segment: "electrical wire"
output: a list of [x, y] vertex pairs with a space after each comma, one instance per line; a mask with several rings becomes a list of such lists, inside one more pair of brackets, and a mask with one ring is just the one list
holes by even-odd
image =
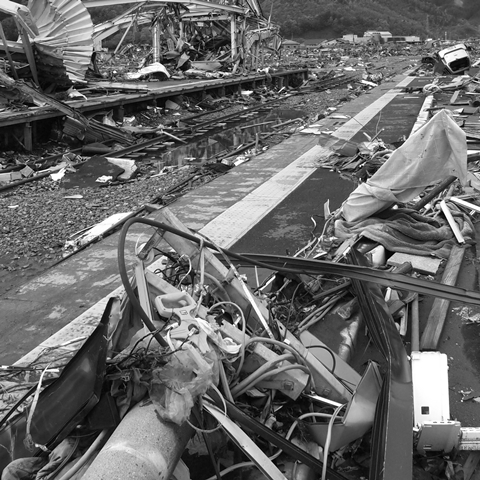
[[[204, 276], [214, 283], [218, 290], [220, 290], [221, 294], [225, 299], [225, 301], [227, 301], [231, 302], [231, 299], [228, 293], [217, 278], [214, 276], [205, 271]], [[211, 293], [215, 293], [217, 291], [215, 291]]]
[[200, 252], [199, 259], [199, 264], [200, 276], [199, 285], [200, 289], [196, 307], [193, 313], [193, 316], [196, 317], [199, 309], [202, 303], [204, 295], [205, 281], [204, 270], [205, 272], [205, 264], [204, 259], [205, 253], [204, 244], [204, 240], [205, 239], [201, 238], [201, 242], [199, 248]]
[[187, 271], [178, 283], [180, 287], [187, 276], [188, 277], [192, 270], [192, 265], [191, 260], [189, 256], [184, 254], [185, 255], [181, 255], [178, 261], [179, 263], [185, 256], [188, 261], [189, 265], [189, 267]]
[[339, 295], [328, 302], [324, 305], [324, 307], [323, 311], [313, 318], [307, 323], [298, 328], [298, 333], [301, 333], [308, 329], [318, 322], [328, 314], [335, 306], [335, 305], [338, 301], [343, 295]]
[[317, 315], [321, 313], [324, 309], [324, 304], [321, 305], [315, 309], [302, 320], [297, 326], [297, 328], [301, 328], [305, 323], [309, 321]]
[[101, 443], [109, 433], [110, 429], [103, 429], [94, 441], [80, 459], [74, 466], [61, 477], [57, 480], [70, 480], [90, 459], [93, 454], [100, 445]]
[[76, 451], [78, 447], [80, 441], [80, 437], [75, 437], [75, 443], [73, 447], [69, 453], [62, 461], [57, 467], [54, 471], [48, 474], [48, 477], [54, 479], [57, 475], [65, 466], [70, 460]]
[[275, 337], [269, 326], [268, 321], [263, 315], [259, 308], [254, 296], [245, 283], [238, 271], [236, 267], [235, 267], [226, 253], [226, 251], [205, 236], [202, 236], [207, 239], [211, 246], [221, 254], [229, 266], [231, 271], [239, 283], [242, 289], [245, 296], [251, 305], [264, 329], [271, 339]]
[[125, 250], [126, 236], [131, 225], [135, 223], [139, 223], [139, 220], [147, 220], [145, 219], [140, 219], [133, 217], [126, 221], [119, 235], [119, 240], [117, 258], [120, 276], [127, 295], [131, 303], [133, 308], [138, 314], [146, 326], [150, 331], [161, 346], [165, 347], [169, 346], [161, 334], [156, 332], [156, 328], [151, 319], [150, 319], [140, 303], [131, 285], [125, 262]]
[[243, 392], [252, 386], [262, 374], [270, 372], [272, 368], [277, 364], [286, 360], [294, 360], [295, 357], [291, 353], [287, 354], [281, 355], [273, 359], [268, 361], [261, 366], [246, 378], [236, 385], [231, 391], [234, 398], [240, 395], [240, 392]]
[[[216, 431], [221, 428], [222, 428], [222, 424], [220, 423], [215, 427], [211, 429], [203, 429], [196, 426], [191, 423], [188, 418], [187, 418], [186, 422], [197, 432], [199, 433], [206, 434], [212, 433]], [[224, 397], [222, 394], [215, 385], [211, 384], [210, 387], [211, 388], [216, 392], [223, 404], [224, 408], [224, 416], [227, 416], [227, 405]], [[199, 401], [202, 402], [202, 397], [200, 397]], [[207, 398], [209, 398], [208, 395]]]
[[299, 282], [295, 289], [289, 302], [288, 314], [286, 320], [285, 319], [285, 324], [288, 326], [293, 308], [295, 297], [302, 284], [303, 283]]
[[299, 351], [292, 346], [279, 340], [272, 339], [264, 337], [252, 337], [246, 342], [246, 347], [252, 344], [257, 343], [265, 343], [274, 345], [286, 350], [290, 351], [296, 358], [299, 362], [306, 366], [306, 361]]
[[296, 369], [301, 370], [310, 375], [310, 370], [303, 365], [296, 364], [296, 365], [292, 364], [290, 365], [286, 365], [272, 370], [264, 373], [257, 378], [240, 391], [233, 397], [238, 396], [244, 393], [249, 389], [254, 387], [254, 386], [267, 378], [277, 375], [286, 371]]
[[[299, 332], [301, 332], [307, 329], [326, 315], [331, 308], [335, 305], [335, 303], [348, 293], [346, 290], [345, 290], [336, 294], [326, 302], [300, 322], [297, 328]], [[321, 315], [318, 318], [317, 315]]]
[[226, 374], [225, 369], [223, 362], [219, 361], [219, 374], [220, 380], [222, 387], [224, 390], [224, 394], [227, 399], [228, 400], [232, 403], [235, 403], [232, 395], [231, 392]]
[[31, 429], [31, 424], [36, 407], [38, 402], [44, 376], [48, 369], [49, 365], [48, 364], [40, 376], [36, 389], [26, 424], [26, 435], [24, 441], [24, 443], [27, 449], [31, 450], [35, 447], [40, 448], [43, 452], [47, 452], [50, 450], [44, 445], [38, 444], [33, 440], [30, 429]]
[[343, 404], [336, 408], [329, 422], [327, 432], [327, 436], [325, 441], [324, 450], [323, 461], [322, 476], [322, 480], [326, 480], [327, 468], [327, 464], [332, 435], [333, 425], [335, 420], [339, 413], [347, 404]]

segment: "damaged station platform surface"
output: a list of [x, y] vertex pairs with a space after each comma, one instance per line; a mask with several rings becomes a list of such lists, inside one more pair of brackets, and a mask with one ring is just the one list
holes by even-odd
[[[206, 374], [203, 409], [195, 408], [187, 426], [184, 411], [172, 411], [167, 400], [159, 407], [159, 390], [149, 389], [155, 408], [141, 396], [121, 422], [107, 419], [106, 410], [92, 420], [105, 425], [93, 445], [86, 450], [86, 464], [78, 460], [78, 471], [86, 478], [175, 478], [179, 480], [200, 478], [179, 459], [195, 428], [197, 438], [212, 436], [203, 449], [211, 453], [228, 437], [215, 438], [221, 427], [236, 447], [231, 457], [221, 461], [212, 475], [249, 459], [244, 478], [368, 478], [372, 479], [451, 478], [463, 468], [464, 478], [475, 478], [480, 446], [477, 409], [480, 396], [479, 300], [475, 244], [475, 224], [465, 219], [464, 211], [475, 221], [475, 175], [461, 187], [453, 180], [466, 174], [467, 144], [462, 145], [464, 166], [454, 150], [447, 155], [445, 171], [427, 172], [443, 185], [429, 203], [451, 213], [454, 196], [467, 210], [453, 212], [458, 223], [442, 261], [432, 256], [399, 255], [378, 246], [388, 228], [362, 236], [352, 227], [365, 219], [353, 217], [350, 226], [341, 223], [345, 237], [332, 260], [325, 261], [330, 238], [324, 234], [322, 244], [316, 242], [309, 258], [301, 254], [321, 232], [328, 233], [339, 207], [361, 199], [352, 211], [359, 213], [365, 205], [350, 178], [338, 174], [366, 162], [356, 149], [361, 142], [373, 143], [377, 137], [392, 145], [418, 131], [438, 109], [438, 116], [426, 134], [435, 138], [437, 122], [444, 139], [456, 129], [448, 110], [461, 117], [462, 99], [451, 94], [462, 85], [460, 77], [444, 77], [443, 89], [429, 77], [400, 76], [343, 106], [338, 111], [239, 167], [150, 214], [148, 219], [92, 245], [2, 298], [0, 358], [3, 364], [57, 366], [59, 356], [68, 359], [88, 337], [87, 347], [79, 351], [95, 364], [109, 348], [102, 341], [112, 320], [131, 298], [126, 299], [117, 257], [122, 247], [120, 265], [136, 265], [134, 275], [141, 307], [155, 311], [178, 322], [168, 333], [150, 335], [146, 327], [126, 342], [129, 331], [108, 331], [128, 352], [154, 338], [165, 348], [174, 349], [204, 332], [199, 351], [206, 352], [207, 337], [216, 344], [226, 361], [220, 362], [219, 385]], [[220, 302], [239, 304], [214, 320], [222, 325], [221, 334], [209, 327], [207, 308], [173, 287], [151, 271], [145, 274], [134, 253], [137, 243], [161, 240], [148, 225], [163, 228], [163, 239], [181, 256], [196, 258], [199, 278], [210, 278]], [[298, 293], [326, 303], [302, 306], [302, 318], [293, 337], [242, 281], [240, 274], [253, 286], [270, 278], [265, 263], [282, 273], [271, 281], [265, 295], [284, 290], [283, 306], [293, 305]], [[61, 418], [53, 430], [60, 441], [80, 424], [99, 398], [78, 398], [77, 407], [83, 417]], [[42, 434], [48, 426], [34, 421], [33, 409], [25, 409], [28, 439], [37, 448], [55, 440]], [[47, 383], [35, 407], [47, 409], [59, 382]], [[179, 364], [196, 361], [196, 373], [212, 366], [187, 349]], [[416, 185], [411, 205], [420, 205], [430, 183]], [[234, 269], [213, 245], [247, 256], [232, 259]], [[245, 352], [245, 318], [257, 337]], [[263, 349], [281, 344], [274, 359], [252, 347], [257, 341]], [[191, 308], [203, 321], [184, 331], [191, 316]], [[128, 383], [132, 371], [120, 371], [113, 381]], [[475, 137], [473, 115], [456, 122], [469, 125], [471, 138]], [[295, 374], [281, 368], [294, 360], [301, 365]], [[89, 468], [87, 460], [112, 435]], [[158, 293], [154, 302], [148, 301], [147, 283]], [[70, 386], [62, 401], [76, 397], [75, 385]], [[428, 229], [416, 216], [418, 223], [406, 225], [412, 230]], [[173, 377], [186, 373], [166, 362]], [[157, 366], [159, 386], [169, 382]], [[93, 397], [100, 397], [101, 387], [93, 381]], [[278, 448], [284, 451], [283, 462], [275, 463]], [[190, 231], [200, 232], [195, 242], [188, 242]], [[228, 390], [228, 377], [242, 373]], [[470, 166], [478, 159], [475, 152], [468, 151]], [[279, 376], [271, 379], [263, 360]], [[132, 391], [123, 409], [134, 404]], [[228, 284], [213, 274], [230, 276]], [[264, 382], [254, 389], [256, 374]], [[237, 364], [240, 350], [245, 369]], [[178, 397], [171, 396], [169, 402], [181, 404]], [[430, 86], [432, 95], [425, 95], [424, 87]], [[185, 275], [194, 267], [187, 261]], [[161, 262], [152, 271], [163, 272]], [[201, 290], [200, 299], [212, 294]], [[444, 232], [450, 224], [435, 227]], [[245, 260], [256, 260], [257, 269]]]

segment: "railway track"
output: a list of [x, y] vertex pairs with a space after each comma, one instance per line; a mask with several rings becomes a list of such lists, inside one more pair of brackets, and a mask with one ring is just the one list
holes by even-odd
[[[282, 101], [294, 95], [300, 95], [315, 92], [321, 92], [329, 89], [342, 87], [354, 80], [353, 76], [346, 75], [334, 76], [330, 71], [326, 76], [314, 82], [309, 82], [296, 91], [257, 105], [235, 112], [218, 116], [224, 109], [223, 107], [216, 110], [205, 112], [182, 118], [180, 127], [170, 125], [155, 132], [153, 137], [118, 150], [108, 148], [113, 145], [114, 139], [103, 142], [104, 147], [94, 147], [90, 145], [80, 148], [71, 150], [71, 152], [80, 155], [97, 155], [101, 157], [114, 156], [120, 158], [127, 157], [137, 160], [153, 157], [167, 152], [169, 148], [174, 148], [180, 145], [190, 144], [209, 137], [215, 132], [228, 129], [243, 122], [247, 122], [266, 115], [279, 107]], [[35, 171], [40, 171], [55, 165], [61, 160], [64, 154], [59, 154], [46, 157], [39, 162], [22, 164], [2, 170], [3, 173], [20, 170], [28, 165]], [[14, 188], [20, 185], [41, 179], [51, 174], [47, 172], [0, 186], [0, 192]], [[229, 157], [251, 147], [253, 142], [233, 151], [224, 152], [224, 157]], [[214, 156], [215, 161], [221, 160], [223, 156]]]

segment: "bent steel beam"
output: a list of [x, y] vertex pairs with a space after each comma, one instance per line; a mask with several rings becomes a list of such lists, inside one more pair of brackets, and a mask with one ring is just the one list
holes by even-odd
[[[376, 409], [373, 428], [370, 471], [370, 480], [410, 480], [412, 476], [412, 460], [413, 392], [411, 369], [407, 355], [402, 340], [387, 306], [379, 286], [372, 283], [352, 279], [352, 285], [357, 296], [372, 340], [386, 360], [387, 368]], [[366, 264], [366, 259], [360, 254], [354, 250], [349, 255], [349, 260], [355, 264]]]

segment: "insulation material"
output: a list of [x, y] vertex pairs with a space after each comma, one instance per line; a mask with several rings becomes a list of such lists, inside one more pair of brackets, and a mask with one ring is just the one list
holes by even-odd
[[84, 82], [84, 77], [90, 63], [93, 52], [93, 24], [89, 13], [80, 0], [30, 0], [28, 5], [39, 34], [32, 40], [39, 52], [45, 56], [54, 58], [57, 63], [60, 59], [69, 79], [73, 82]]
[[442, 110], [433, 117], [429, 122], [410, 137], [401, 147], [394, 151], [390, 157], [370, 179], [357, 187], [343, 204], [342, 209], [345, 219], [350, 222], [357, 222], [398, 202], [402, 203], [410, 201], [423, 191], [427, 186], [437, 183], [449, 176], [455, 176], [464, 184], [467, 177], [467, 151], [466, 134], [456, 123], [446, 111]]

